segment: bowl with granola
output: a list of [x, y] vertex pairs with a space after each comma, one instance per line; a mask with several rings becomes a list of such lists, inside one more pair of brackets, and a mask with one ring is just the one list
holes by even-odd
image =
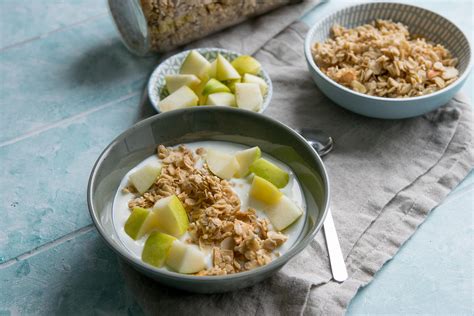
[[447, 103], [461, 87], [467, 78], [472, 65], [470, 44], [466, 36], [454, 23], [435, 13], [425, 9], [410, 5], [395, 3], [368, 3], [348, 7], [334, 13], [314, 25], [307, 34], [305, 41], [305, 55], [310, 73], [318, 88], [337, 104], [353, 112], [370, 117], [389, 119], [396, 119], [414, 117], [431, 111]]
[[106, 242], [120, 257], [140, 271], [163, 284], [190, 291], [208, 293], [229, 291], [249, 286], [269, 277], [308, 245], [320, 229], [326, 214], [329, 200], [328, 178], [321, 159], [302, 137], [286, 126], [272, 119], [253, 112], [224, 107], [197, 107], [166, 112], [142, 121], [123, 133], [106, 148], [97, 161], [91, 174], [88, 190], [88, 199], [90, 214], [100, 234]]

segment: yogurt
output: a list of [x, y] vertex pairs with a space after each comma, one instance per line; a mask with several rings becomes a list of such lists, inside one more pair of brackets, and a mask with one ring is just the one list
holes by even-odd
[[[114, 228], [121, 242], [130, 253], [140, 260], [145, 242], [148, 238], [148, 234], [137, 240], [134, 240], [126, 234], [124, 227], [127, 220], [132, 211], [128, 208], [128, 202], [136, 196], [131, 193], [122, 191], [128, 184], [129, 175], [142, 166], [151, 162], [161, 164], [160, 160], [156, 154], [154, 154], [143, 161], [125, 175], [120, 184], [114, 199], [112, 211], [112, 217]], [[289, 227], [282, 232], [289, 239], [279, 247], [274, 250], [274, 253], [284, 254], [296, 242], [303, 229], [306, 210], [305, 200], [301, 186], [293, 171], [287, 165], [267, 154], [262, 151], [262, 158], [266, 159], [286, 171], [289, 175], [289, 183], [280, 191], [285, 195], [303, 210], [303, 214]], [[250, 207], [256, 209], [258, 218], [268, 218], [263, 211], [263, 204], [249, 196], [250, 186], [251, 188], [252, 174], [244, 178], [233, 178], [227, 181], [231, 183], [233, 189], [240, 199], [241, 203], [241, 209], [245, 210]], [[183, 144], [188, 148], [194, 152], [199, 148], [211, 149], [226, 153], [233, 154], [238, 151], [250, 148], [243, 145], [230, 142], [216, 141], [201, 141]], [[205, 252], [207, 266], [209, 269], [212, 265], [212, 251]], [[202, 158], [196, 163], [196, 167], [200, 168], [204, 162]], [[187, 232], [179, 239], [183, 241], [190, 237]], [[159, 269], [169, 269], [165, 266]]]

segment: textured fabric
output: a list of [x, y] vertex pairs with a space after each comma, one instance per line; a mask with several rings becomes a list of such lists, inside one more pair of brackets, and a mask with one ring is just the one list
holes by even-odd
[[[474, 166], [471, 138], [473, 121], [471, 106], [458, 96], [448, 104], [433, 112], [417, 118], [401, 120], [381, 120], [362, 117], [336, 106], [317, 89], [307, 70], [303, 52], [303, 41], [307, 27], [301, 23], [295, 23], [264, 45], [255, 55], [272, 77], [274, 88], [273, 99], [265, 114], [292, 127], [312, 127], [322, 129], [334, 137], [336, 144], [335, 149], [324, 159], [330, 178], [332, 194], [331, 206], [350, 278], [340, 285], [332, 280], [323, 234], [319, 233], [313, 242], [273, 277], [250, 288], [230, 293], [213, 295], [191, 294], [163, 287], [141, 275], [128, 266], [124, 266], [125, 278], [143, 309], [149, 314], [172, 315], [258, 315], [342, 315], [358, 288], [368, 283], [382, 266], [414, 232], [430, 212], [468, 173]], [[243, 38], [228, 38], [229, 43]]]

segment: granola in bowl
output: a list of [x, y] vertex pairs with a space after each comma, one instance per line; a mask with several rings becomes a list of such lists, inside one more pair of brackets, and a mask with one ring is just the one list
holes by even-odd
[[130, 171], [123, 180], [114, 202], [114, 224], [122, 241], [129, 250], [144, 261], [156, 267], [178, 272], [202, 276], [225, 275], [251, 270], [269, 263], [290, 247], [301, 231], [303, 222], [300, 218], [304, 211], [303, 193], [291, 169], [266, 154], [262, 154], [258, 147], [246, 148], [233, 143], [215, 142], [201, 142], [173, 147], [158, 146], [157, 155], [149, 158]]
[[313, 44], [312, 49], [313, 58], [323, 73], [333, 80], [357, 92], [375, 96], [391, 98], [400, 98], [421, 96], [435, 92], [448, 86], [458, 79], [459, 72], [456, 68], [458, 61], [443, 45], [432, 43], [420, 36], [410, 34], [407, 26], [387, 20], [375, 20], [374, 22], [353, 28], [346, 28], [336, 24], [331, 28], [332, 36], [324, 42], [317, 42]]

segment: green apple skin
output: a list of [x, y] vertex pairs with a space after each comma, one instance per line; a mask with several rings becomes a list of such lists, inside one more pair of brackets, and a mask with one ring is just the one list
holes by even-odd
[[236, 107], [235, 95], [231, 93], [227, 92], [222, 92], [218, 93], [214, 93], [209, 95], [207, 99], [207, 104], [209, 105], [224, 106]]
[[259, 111], [263, 103], [263, 97], [261, 93], [259, 85], [254, 83], [236, 83], [235, 88], [236, 102], [238, 107], [244, 109], [252, 111]]
[[216, 78], [220, 81], [233, 80], [237, 79], [241, 79], [241, 77], [239, 73], [235, 69], [228, 60], [223, 57], [222, 55], [218, 54], [216, 61], [217, 61], [216, 70]]
[[239, 168], [236, 173], [234, 177], [241, 178], [247, 176], [250, 172], [249, 168], [252, 163], [261, 157], [261, 152], [260, 148], [257, 146], [251, 148], [240, 151], [238, 151], [235, 155], [236, 159], [239, 164]]
[[186, 244], [178, 240], [175, 240], [172, 245], [165, 263], [174, 270], [180, 273], [186, 273], [184, 274], [194, 273], [198, 272], [206, 268], [204, 254], [200, 251], [194, 246]]
[[138, 207], [135, 207], [126, 222], [124, 227], [125, 231], [131, 238], [135, 240], [139, 238], [139, 233], [143, 225], [150, 213], [151, 212], [147, 209]]
[[282, 196], [280, 200], [275, 204], [269, 207], [264, 210], [270, 221], [275, 229], [279, 231], [282, 231], [291, 225], [301, 216], [303, 212], [292, 200], [285, 196]]
[[247, 55], [242, 55], [233, 60], [231, 64], [239, 73], [242, 76], [247, 73], [251, 74], [256, 75], [261, 72], [261, 65], [256, 59], [251, 56]]
[[215, 79], [210, 79], [203, 88], [202, 95], [207, 96], [210, 94], [221, 92], [230, 92], [230, 90], [227, 86]]
[[211, 65], [208, 60], [195, 50], [192, 50], [187, 56], [184, 61], [182, 65], [180, 70], [180, 74], [191, 74], [196, 75], [200, 79], [204, 81], [208, 81]]
[[256, 175], [261, 177], [269, 181], [273, 184], [278, 188], [284, 188], [288, 184], [289, 180], [289, 174], [274, 164], [263, 158], [260, 158], [252, 163], [249, 169]]
[[206, 155], [206, 162], [211, 172], [222, 179], [226, 179], [227, 180], [233, 177], [239, 167], [238, 163], [235, 157], [229, 154], [210, 149], [208, 149]]
[[255, 175], [252, 182], [249, 194], [253, 198], [260, 201], [265, 203], [268, 205], [273, 205], [277, 203], [283, 195], [281, 191], [274, 185], [270, 182], [260, 177]]
[[179, 238], [181, 236], [185, 233], [189, 225], [189, 222], [186, 211], [184, 207], [179, 199], [176, 195], [172, 195], [161, 199], [156, 202], [153, 208], [153, 212], [156, 214], [158, 221], [158, 230], [162, 232]]
[[179, 74], [175, 75], [166, 75], [165, 77], [166, 87], [168, 91], [170, 94], [174, 92], [183, 86], [187, 86], [194, 90], [198, 87], [201, 81], [198, 77], [192, 74]]
[[158, 267], [162, 267], [164, 264], [168, 255], [172, 245], [176, 238], [170, 235], [155, 231], [150, 234], [145, 243], [142, 254], [142, 260], [147, 263], [153, 266]]
[[158, 219], [155, 213], [143, 208], [135, 207], [132, 212], [127, 221], [125, 225], [125, 231], [132, 239], [137, 240], [141, 238], [149, 232], [158, 228]]
[[157, 164], [150, 163], [143, 166], [138, 169], [132, 173], [129, 177], [130, 181], [140, 194], [142, 194], [148, 190], [154, 183], [156, 179], [160, 174], [161, 170], [161, 166]]
[[268, 91], [268, 86], [266, 82], [261, 78], [257, 76], [250, 74], [245, 74], [243, 78], [243, 83], [255, 83], [259, 85], [261, 92], [262, 96], [266, 95]]
[[196, 93], [187, 86], [183, 86], [159, 102], [158, 106], [162, 112], [165, 112], [177, 109], [185, 108], [193, 106], [197, 106], [199, 101], [199, 97], [195, 94]]

